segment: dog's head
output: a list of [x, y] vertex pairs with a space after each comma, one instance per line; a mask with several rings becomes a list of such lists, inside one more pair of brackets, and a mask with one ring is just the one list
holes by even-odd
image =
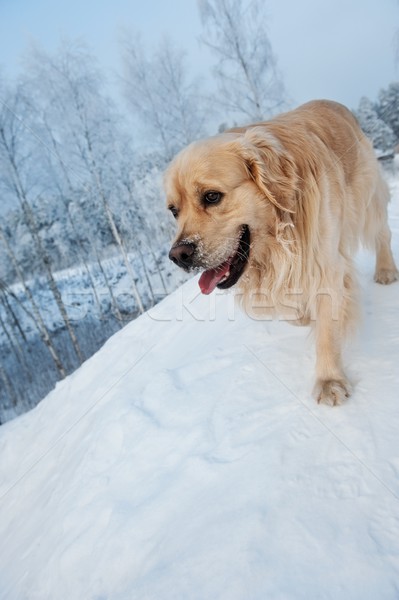
[[241, 132], [231, 132], [193, 143], [177, 155], [167, 170], [164, 181], [168, 207], [177, 221], [178, 232], [169, 254], [171, 260], [187, 271], [194, 270], [204, 271], [200, 279], [200, 286], [203, 293], [210, 293], [217, 287], [223, 289], [233, 286], [267, 243], [275, 238], [281, 221], [287, 222], [295, 207], [296, 172], [293, 161], [277, 139], [263, 126], [256, 126]]

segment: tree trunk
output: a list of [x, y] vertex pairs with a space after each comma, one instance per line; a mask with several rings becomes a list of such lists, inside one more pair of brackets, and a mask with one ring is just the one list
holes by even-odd
[[147, 268], [141, 249], [140, 245], [140, 241], [135, 238], [134, 237], [133, 242], [136, 250], [140, 258], [140, 260], [143, 270], [147, 283], [148, 287], [152, 300], [152, 306], [154, 306], [155, 302], [155, 297], [151, 282], [150, 275]]
[[125, 181], [123, 183], [128, 192], [130, 201], [135, 208], [136, 214], [141, 227], [141, 231], [143, 231], [146, 237], [146, 242], [149, 249], [156, 268], [161, 282], [164, 293], [166, 296], [168, 292], [166, 286], [162, 273], [162, 271], [159, 267], [159, 264], [152, 246], [151, 238], [148, 234], [148, 229], [140, 212], [135, 201], [133, 191], [129, 182]]
[[48, 349], [56, 367], [58, 372], [62, 378], [66, 378], [66, 372], [63, 366], [60, 358], [52, 342], [51, 338], [31, 292], [25, 281], [25, 279], [14, 254], [2, 229], [0, 227], [0, 237], [4, 244], [12, 265], [21, 283], [27, 297], [29, 299], [34, 317], [34, 322], [39, 332], [44, 343]]
[[46, 271], [47, 279], [57, 305], [70, 337], [73, 347], [80, 362], [83, 362], [83, 357], [74, 331], [70, 323], [68, 315], [60, 293], [53, 276], [49, 259], [44, 250], [37, 228], [33, 214], [27, 199], [25, 190], [21, 180], [20, 174], [17, 166], [13, 147], [9, 145], [5, 137], [4, 130], [0, 130], [4, 148], [6, 151], [12, 177], [14, 191], [21, 207], [34, 242], [39, 256], [42, 261]]
[[[18, 400], [17, 396], [6, 371], [0, 366], [0, 377], [3, 381], [6, 390], [8, 395], [10, 398], [14, 407], [18, 404]], [[0, 426], [1, 424], [1, 419], [0, 421]]]
[[28, 202], [24, 199], [21, 203], [21, 207], [28, 222], [28, 226], [36, 247], [38, 253], [45, 268], [48, 284], [55, 300], [62, 319], [69, 334], [75, 352], [80, 363], [82, 363], [84, 359], [75, 333], [68, 316], [67, 311], [60, 292], [52, 272], [49, 258], [43, 247], [41, 239], [39, 235], [34, 216]]
[[[126, 249], [120, 235], [106, 197], [101, 179], [93, 153], [90, 135], [85, 125], [84, 133], [88, 151], [91, 174], [94, 178], [95, 183], [106, 214], [107, 219], [111, 229], [112, 234], [122, 255], [126, 269], [131, 279], [133, 292], [137, 305], [138, 309], [141, 314], [145, 312], [135, 281], [135, 276], [127, 254]], [[83, 122], [85, 121], [81, 116]]]
[[9, 291], [6, 284], [0, 280], [0, 290], [3, 296], [3, 301], [5, 305], [6, 312], [8, 312], [11, 316], [14, 326], [19, 332], [24, 342], [28, 342], [24, 331], [15, 313], [13, 308], [10, 303], [7, 295]]
[[[69, 209], [69, 205], [65, 198], [60, 184], [57, 183], [60, 198], [61, 198], [71, 225], [75, 238], [74, 237], [79, 249], [79, 257], [83, 264], [86, 270], [94, 296], [100, 319], [102, 315], [101, 303], [97, 293], [96, 286], [91, 273], [90, 268], [86, 260], [85, 252], [73, 217]], [[57, 143], [52, 132], [51, 128], [48, 123], [45, 115], [43, 115], [43, 122], [50, 138], [54, 154], [58, 161], [64, 177], [68, 190], [72, 197], [74, 194], [73, 186], [66, 166], [59, 152]]]
[[[14, 334], [13, 328], [8, 326], [6, 322], [0, 314], [0, 324], [8, 341], [9, 347], [14, 353], [18, 361], [30, 379], [29, 367], [26, 362], [23, 350], [20, 343], [18, 339]], [[7, 306], [4, 301], [4, 297], [5, 296], [1, 295], [1, 302], [7, 314]]]
[[102, 264], [101, 258], [98, 253], [98, 251], [95, 244], [93, 245], [95, 252], [98, 265], [105, 284], [108, 290], [110, 296], [111, 302], [111, 307], [113, 308], [115, 316], [119, 322], [123, 322], [123, 317], [120, 311], [112, 289], [112, 286], [109, 281], [105, 271]]

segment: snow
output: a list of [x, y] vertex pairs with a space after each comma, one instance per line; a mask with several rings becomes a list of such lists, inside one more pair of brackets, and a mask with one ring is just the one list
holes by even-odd
[[[206, 297], [199, 294], [197, 279], [189, 281], [161, 303], [114, 335], [96, 355], [60, 384], [34, 410], [0, 427], [0, 598], [10, 600], [182, 600], [280, 600], [296, 599], [393, 600], [399, 598], [399, 410], [397, 392], [399, 385], [399, 322], [398, 317], [399, 283], [385, 288], [372, 282], [373, 257], [363, 252], [358, 260], [363, 295], [364, 317], [361, 330], [346, 352], [346, 364], [356, 388], [353, 397], [342, 407], [317, 406], [310, 396], [313, 376], [314, 348], [307, 328], [294, 328], [287, 323], [251, 320], [235, 307], [232, 295], [217, 293]], [[391, 210], [394, 252], [399, 263], [399, 182], [392, 180], [394, 200]]]

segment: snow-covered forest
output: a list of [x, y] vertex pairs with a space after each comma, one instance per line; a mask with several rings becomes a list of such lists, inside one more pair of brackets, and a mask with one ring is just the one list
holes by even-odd
[[[266, 118], [292, 105], [264, 26], [266, 15], [261, 1], [251, 3], [251, 11], [244, 11], [241, 0], [231, 0], [221, 3], [205, 0], [199, 4], [204, 35], [201, 42], [212, 49], [216, 67], [206, 83], [193, 75], [183, 49], [164, 38], [156, 48], [148, 48], [137, 33], [126, 31], [120, 42], [120, 68], [117, 74], [105, 73], [88, 48], [79, 41], [63, 41], [52, 55], [34, 44], [25, 53], [19, 77], [11, 81], [0, 79], [0, 423], [34, 406], [54, 385], [96, 352], [109, 336], [176, 288], [185, 277], [170, 264], [167, 257], [173, 226], [163, 206], [162, 173], [170, 158], [187, 143], [232, 125]], [[392, 156], [399, 140], [399, 83], [388, 83], [376, 99], [362, 98], [354, 111], [380, 154]]]

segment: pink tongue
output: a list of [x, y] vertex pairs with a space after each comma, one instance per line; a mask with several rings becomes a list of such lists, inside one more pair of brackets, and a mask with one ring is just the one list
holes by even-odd
[[227, 261], [216, 269], [211, 269], [203, 272], [199, 280], [199, 286], [202, 293], [208, 295], [214, 290], [217, 285], [226, 274], [229, 270], [231, 262]]

